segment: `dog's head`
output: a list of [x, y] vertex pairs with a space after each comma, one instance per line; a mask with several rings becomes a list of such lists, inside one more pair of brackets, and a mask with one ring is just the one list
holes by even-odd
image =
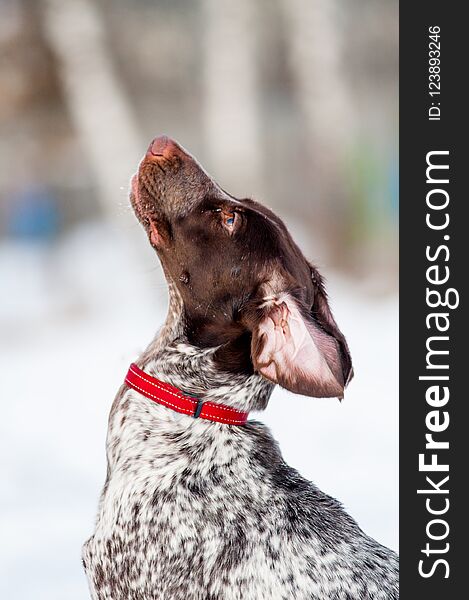
[[219, 347], [214, 356], [221, 369], [233, 372], [255, 372], [291, 391], [315, 397], [342, 397], [344, 389], [352, 375], [351, 359], [345, 338], [338, 328], [330, 310], [321, 275], [307, 261], [282, 222], [272, 211], [250, 199], [237, 199], [222, 190], [201, 167], [195, 159], [173, 140], [163, 136], [153, 140], [132, 181], [131, 201], [135, 211], [160, 259], [166, 276], [177, 288], [182, 299], [184, 328], [189, 342], [200, 347]]

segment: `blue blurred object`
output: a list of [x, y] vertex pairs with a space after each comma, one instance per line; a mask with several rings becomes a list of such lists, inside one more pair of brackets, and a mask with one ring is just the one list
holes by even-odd
[[50, 240], [56, 237], [59, 231], [61, 223], [61, 217], [59, 205], [55, 196], [51, 190], [41, 185], [32, 185], [15, 192], [11, 197], [7, 213], [6, 228], [9, 235], [15, 238], [34, 240]]

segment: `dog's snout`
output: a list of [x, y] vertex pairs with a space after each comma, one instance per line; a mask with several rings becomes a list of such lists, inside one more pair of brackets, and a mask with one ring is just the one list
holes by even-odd
[[154, 138], [150, 143], [138, 167], [136, 175], [132, 181], [131, 188], [131, 200], [138, 217], [147, 221], [152, 218], [158, 213], [160, 219], [165, 218], [169, 221], [173, 216], [185, 214], [202, 198], [206, 196], [206, 190], [214, 188], [214, 183], [197, 162], [180, 144], [167, 135], [161, 135]]

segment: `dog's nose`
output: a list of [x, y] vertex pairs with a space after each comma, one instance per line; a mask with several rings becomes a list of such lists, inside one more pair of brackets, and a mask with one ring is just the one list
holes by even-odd
[[148, 149], [147, 153], [147, 157], [151, 159], [156, 160], [161, 157], [166, 158], [170, 158], [172, 154], [176, 153], [178, 149], [178, 145], [171, 139], [165, 135], [163, 135], [154, 139], [151, 143]]
[[148, 149], [148, 153], [154, 156], [162, 156], [164, 153], [164, 151], [167, 147], [170, 140], [167, 136], [163, 135], [156, 138], [152, 141]]

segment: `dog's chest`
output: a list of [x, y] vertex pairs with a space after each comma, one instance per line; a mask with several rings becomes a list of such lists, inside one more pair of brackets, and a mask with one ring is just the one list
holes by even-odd
[[[254, 426], [239, 428], [181, 418], [128, 391], [111, 415], [107, 445], [109, 470], [99, 509], [95, 532], [84, 546], [83, 558], [93, 600], [256, 600], [260, 598], [308, 600], [322, 600], [326, 597], [380, 599], [391, 597], [381, 593], [372, 579], [354, 565], [355, 555], [339, 535], [334, 540], [330, 531], [324, 532], [324, 523], [331, 523], [340, 532], [338, 520], [343, 519], [342, 512], [327, 513], [331, 498], [311, 496], [310, 512], [288, 488], [288, 479], [296, 480], [299, 476], [287, 468], [282, 473], [283, 485], [275, 477], [279, 456], [273, 441], [262, 444]], [[340, 582], [352, 579], [346, 590]]]
[[[111, 418], [108, 437], [109, 474], [101, 500], [95, 533], [85, 545], [83, 556], [94, 598], [153, 598], [158, 591], [165, 598], [218, 598], [217, 589], [240, 572], [244, 580], [255, 575], [256, 553], [262, 540], [270, 536], [271, 515], [268, 509], [272, 494], [269, 486], [253, 466], [250, 456], [252, 450], [248, 439], [234, 430], [217, 424], [192, 423], [161, 410], [161, 419], [155, 421], [154, 408], [136, 397], [130, 403], [125, 400]], [[213, 589], [213, 596], [205, 595], [211, 585]], [[276, 543], [272, 540], [272, 552]]]

